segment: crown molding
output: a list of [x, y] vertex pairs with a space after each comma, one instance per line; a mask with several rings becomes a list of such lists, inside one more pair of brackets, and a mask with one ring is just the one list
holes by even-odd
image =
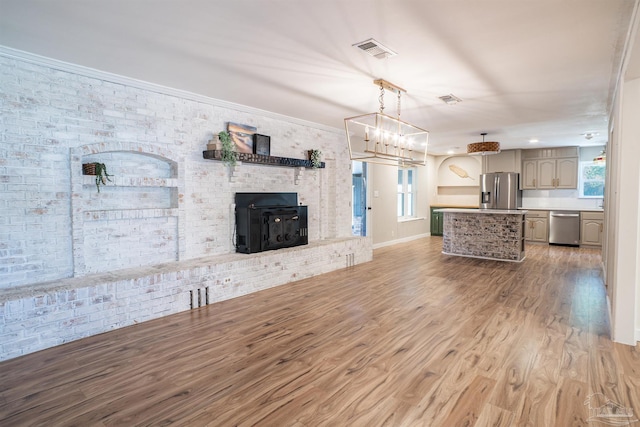
[[297, 118], [284, 115], [269, 111], [230, 102], [191, 92], [136, 79], [129, 77], [55, 59], [0, 45], [0, 56], [22, 61], [85, 77], [93, 78], [165, 95], [172, 96], [214, 106], [288, 122], [325, 131], [330, 133], [343, 134], [344, 130]]

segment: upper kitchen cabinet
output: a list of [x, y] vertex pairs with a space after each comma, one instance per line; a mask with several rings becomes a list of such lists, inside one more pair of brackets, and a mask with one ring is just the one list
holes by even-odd
[[577, 173], [578, 163], [577, 158], [562, 158], [560, 159], [546, 159], [537, 161], [537, 176], [538, 178], [537, 189], [577, 189]]
[[483, 173], [506, 172], [521, 172], [521, 150], [505, 150], [497, 154], [482, 156], [483, 165], [482, 165]]
[[562, 148], [527, 150], [522, 150], [522, 189], [576, 189], [578, 182], [578, 147], [562, 147]]
[[521, 189], [536, 189], [537, 181], [537, 160], [524, 160], [522, 163], [521, 185]]

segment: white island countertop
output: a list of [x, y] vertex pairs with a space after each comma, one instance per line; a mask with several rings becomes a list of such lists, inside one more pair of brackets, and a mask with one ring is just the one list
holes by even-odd
[[444, 208], [440, 209], [435, 209], [434, 212], [444, 212], [461, 213], [484, 214], [496, 214], [519, 215], [527, 214], [527, 210], [519, 209], [508, 210], [494, 209], [476, 209], [454, 208]]
[[554, 207], [529, 207], [525, 208], [518, 208], [520, 209], [541, 211], [570, 211], [591, 212], [604, 212], [604, 208], [580, 208]]

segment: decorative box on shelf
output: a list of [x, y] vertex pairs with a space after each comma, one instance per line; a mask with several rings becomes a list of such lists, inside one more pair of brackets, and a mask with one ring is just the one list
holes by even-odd
[[[296, 167], [312, 168], [313, 166], [310, 160], [282, 157], [262, 155], [261, 154], [243, 153], [237, 153], [237, 161], [241, 162], [259, 164], [273, 166]], [[221, 160], [221, 150], [205, 150], [203, 153], [203, 158], [213, 160]], [[325, 162], [321, 162], [319, 168], [325, 168]]]

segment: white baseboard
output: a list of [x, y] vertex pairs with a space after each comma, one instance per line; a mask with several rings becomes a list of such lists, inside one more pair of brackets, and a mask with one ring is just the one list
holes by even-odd
[[391, 246], [396, 244], [403, 243], [411, 241], [430, 236], [430, 233], [424, 233], [426, 234], [421, 234], [407, 237], [399, 239], [383, 242], [375, 244], [371, 247], [374, 249], [383, 248], [381, 247]]
[[635, 338], [636, 342], [640, 342], [640, 328], [637, 328], [635, 332]]

